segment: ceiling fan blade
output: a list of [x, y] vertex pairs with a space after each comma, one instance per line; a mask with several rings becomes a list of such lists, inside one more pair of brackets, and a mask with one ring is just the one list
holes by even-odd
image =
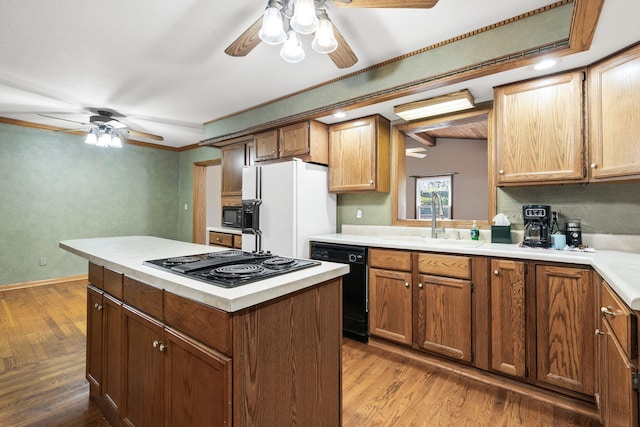
[[261, 41], [258, 35], [260, 28], [261, 30], [263, 17], [262, 16], [225, 49], [225, 53], [231, 56], [237, 57], [246, 55], [254, 49]]
[[413, 148], [408, 148], [405, 150], [407, 154], [408, 153], [410, 152], [414, 153], [419, 152], [423, 152], [427, 150], [423, 147], [415, 147]]
[[338, 68], [348, 68], [352, 66], [358, 62], [358, 59], [353, 51], [337, 28], [332, 22], [335, 39], [336, 38], [338, 45], [337, 49], [332, 52], [328, 53], [328, 55]]
[[419, 158], [421, 159], [426, 157], [428, 155], [423, 153], [405, 152], [406, 156], [410, 157]]
[[148, 139], [152, 139], [158, 141], [162, 141], [165, 139], [161, 136], [160, 136], [144, 132], [128, 129], [127, 131], [129, 135], [134, 136], [136, 136]]
[[408, 1], [400, 0], [334, 0], [334, 5], [341, 7], [368, 8], [431, 8], [437, 4], [438, 0], [406, 0]]
[[52, 116], [44, 114], [38, 113], [39, 116], [56, 119], [80, 124], [85, 125], [91, 125], [91, 123], [80, 122], [78, 121], [67, 119], [59, 117]]

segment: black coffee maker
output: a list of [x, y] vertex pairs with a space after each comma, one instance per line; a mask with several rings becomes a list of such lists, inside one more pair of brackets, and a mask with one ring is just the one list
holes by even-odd
[[551, 207], [548, 205], [523, 205], [524, 232], [523, 245], [533, 247], [543, 247], [547, 248], [552, 246], [551, 237]]

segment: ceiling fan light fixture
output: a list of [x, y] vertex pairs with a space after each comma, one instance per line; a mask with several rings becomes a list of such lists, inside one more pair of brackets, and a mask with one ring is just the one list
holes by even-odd
[[120, 136], [117, 134], [119, 133], [116, 133], [112, 135], [109, 144], [110, 147], [118, 148], [122, 148], [122, 142]]
[[337, 50], [338, 44], [333, 31], [333, 25], [325, 13], [320, 17], [318, 29], [316, 30], [314, 39], [312, 42], [312, 48], [319, 53], [329, 53]]
[[96, 145], [97, 143], [97, 130], [94, 128], [90, 130], [85, 139], [85, 143], [91, 145]]
[[288, 38], [284, 30], [283, 19], [281, 12], [277, 7], [271, 5], [266, 8], [263, 19], [263, 23], [258, 35], [261, 40], [268, 44], [275, 45], [283, 43]]
[[280, 56], [286, 61], [289, 62], [294, 63], [302, 61], [305, 57], [305, 53], [302, 46], [299, 34], [293, 30], [289, 30], [287, 35], [287, 39], [284, 44], [280, 52]]
[[473, 95], [466, 89], [458, 92], [424, 100], [396, 106], [394, 106], [394, 113], [400, 117], [407, 121], [440, 115], [452, 112], [475, 108]]
[[318, 29], [319, 23], [316, 13], [314, 0], [295, 0], [294, 4], [293, 15], [290, 21], [290, 26], [299, 33], [304, 34], [309, 34], [313, 33]]

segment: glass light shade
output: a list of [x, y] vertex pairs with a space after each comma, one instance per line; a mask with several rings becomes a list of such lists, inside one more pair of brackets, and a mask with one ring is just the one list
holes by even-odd
[[328, 19], [322, 18], [319, 21], [319, 26], [315, 33], [315, 37], [312, 43], [312, 47], [316, 52], [321, 53], [328, 53], [332, 52], [337, 49], [338, 43], [334, 36], [332, 23]]
[[283, 43], [287, 37], [284, 31], [282, 15], [277, 7], [268, 7], [264, 13], [262, 26], [259, 32], [259, 38], [266, 43], [274, 45]]
[[122, 148], [122, 143], [121, 139], [118, 134], [114, 134], [111, 139], [110, 143], [109, 144], [110, 147], [118, 148]]
[[95, 130], [96, 129], [91, 129], [89, 133], [87, 135], [85, 141], [86, 144], [92, 145], [96, 145], [97, 143], [97, 136]]
[[293, 30], [289, 30], [287, 35], [287, 39], [284, 44], [280, 52], [280, 55], [285, 61], [294, 63], [302, 61], [305, 57], [305, 53], [302, 47], [300, 37], [298, 33]]
[[291, 27], [298, 32], [302, 34], [310, 34], [316, 31], [319, 25], [318, 19], [316, 15], [314, 0], [296, 0], [294, 4], [294, 12], [290, 22]]
[[111, 141], [111, 136], [110, 134], [105, 132], [100, 135], [97, 140], [97, 144], [96, 145], [100, 147], [107, 147], [110, 145]]

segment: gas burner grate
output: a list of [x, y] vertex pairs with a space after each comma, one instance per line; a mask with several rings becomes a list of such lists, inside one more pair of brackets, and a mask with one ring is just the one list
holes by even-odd
[[231, 264], [233, 265], [222, 266], [210, 271], [210, 275], [215, 277], [230, 278], [242, 278], [251, 277], [261, 273], [265, 270], [262, 266], [254, 264]]
[[263, 261], [262, 265], [272, 269], [287, 268], [294, 264], [295, 264], [296, 260], [291, 258], [279, 257], [274, 257]]
[[200, 260], [201, 259], [196, 257], [190, 256], [186, 256], [184, 257], [176, 257], [167, 259], [163, 261], [163, 265], [167, 266], [171, 266], [188, 263], [195, 262]]

